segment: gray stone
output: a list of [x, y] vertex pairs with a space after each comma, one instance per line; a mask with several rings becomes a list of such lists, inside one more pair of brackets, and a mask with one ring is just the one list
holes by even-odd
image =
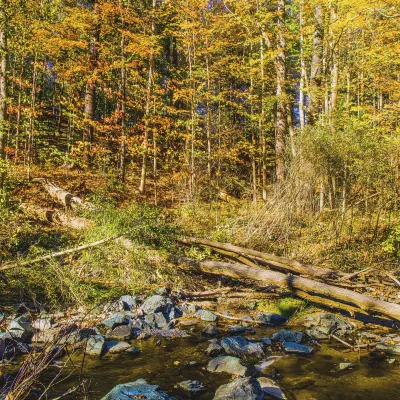
[[167, 296], [171, 293], [171, 289], [166, 287], [159, 287], [161, 288], [157, 288], [155, 291], [156, 294], [159, 295], [163, 296]]
[[287, 342], [291, 342], [300, 343], [303, 341], [304, 333], [302, 332], [296, 331], [290, 332], [292, 331], [284, 330], [283, 329], [278, 332], [274, 333], [271, 338], [274, 341]]
[[88, 339], [86, 346], [86, 353], [90, 355], [100, 356], [103, 352], [105, 347], [106, 342], [105, 338], [101, 335], [94, 335]]
[[133, 310], [136, 308], [137, 304], [137, 300], [136, 296], [126, 295], [120, 297], [119, 301], [123, 303], [124, 309], [130, 311], [128, 310]]
[[125, 352], [129, 354], [136, 355], [134, 354], [139, 354], [140, 352], [141, 351], [137, 348], [135, 347], [131, 347], [125, 350]]
[[354, 327], [341, 318], [334, 314], [328, 313], [322, 313], [318, 315], [316, 323], [318, 326], [327, 328], [326, 334], [337, 332], [335, 333], [341, 334], [347, 331], [351, 331]]
[[111, 313], [115, 313], [122, 312], [125, 310], [125, 306], [123, 302], [123, 301], [118, 300], [112, 302], [106, 303], [103, 309], [104, 312]]
[[8, 330], [12, 337], [23, 342], [30, 342], [35, 332], [34, 328], [29, 324], [29, 319], [23, 316], [21, 316], [11, 321], [9, 325]]
[[182, 317], [183, 313], [180, 308], [175, 306], [174, 308], [173, 306], [168, 316], [168, 319], [171, 320], [173, 320]]
[[279, 386], [272, 380], [268, 378], [264, 377], [259, 377], [258, 381], [265, 395], [269, 398], [277, 400], [285, 400], [286, 398], [285, 394], [284, 394]]
[[127, 340], [131, 338], [132, 334], [132, 329], [131, 325], [122, 325], [115, 327], [108, 335], [110, 338], [122, 340]]
[[243, 326], [237, 325], [239, 326], [234, 326], [229, 328], [228, 333], [233, 334], [239, 334], [244, 333], [249, 329]]
[[220, 332], [219, 330], [215, 325], [209, 324], [202, 330], [202, 335], [211, 337], [216, 336], [221, 333]]
[[248, 376], [252, 374], [252, 369], [246, 365], [242, 363], [242, 362], [239, 358], [230, 356], [220, 356], [213, 359], [208, 363], [207, 370], [210, 372], [223, 372], [238, 376]]
[[206, 388], [205, 384], [199, 381], [198, 381], [187, 380], [187, 381], [180, 382], [177, 386], [182, 389], [191, 393], [196, 393], [201, 391], [205, 389]]
[[35, 320], [32, 324], [34, 328], [40, 331], [45, 331], [51, 329], [54, 325], [54, 320], [51, 318], [42, 318]]
[[264, 396], [260, 384], [256, 379], [249, 377], [245, 378], [239, 378], [225, 385], [220, 386], [215, 393], [214, 400], [263, 400]]
[[343, 371], [351, 369], [353, 369], [357, 366], [355, 364], [347, 362], [342, 362], [344, 363], [339, 363], [335, 369], [333, 370], [336, 371]]
[[256, 358], [258, 359], [264, 357], [263, 345], [260, 343], [250, 343], [244, 338], [240, 336], [233, 337], [226, 337], [221, 340], [221, 345], [227, 354], [243, 358], [245, 357], [250, 358]]
[[206, 310], [201, 309], [197, 311], [195, 315], [196, 317], [201, 319], [202, 321], [213, 322], [217, 321], [218, 318], [213, 312]]
[[325, 327], [322, 327], [314, 326], [306, 330], [306, 333], [311, 337], [314, 339], [319, 340], [326, 340], [330, 338], [329, 333], [330, 329]]
[[157, 312], [159, 313], [151, 313], [146, 315], [145, 318], [145, 322], [152, 328], [150, 329], [155, 329], [164, 328], [168, 326], [168, 323], [164, 316], [161, 312]]
[[211, 341], [210, 339], [210, 344], [206, 350], [206, 353], [210, 356], [216, 356], [222, 354], [224, 351], [222, 347], [217, 339], [212, 339]]
[[150, 335], [150, 337], [159, 338], [168, 338], [166, 339], [183, 338], [191, 336], [186, 332], [182, 330], [176, 328], [174, 329], [153, 329], [148, 331], [144, 331], [144, 333], [146, 333]]
[[129, 343], [121, 341], [122, 342], [116, 341], [107, 341], [105, 345], [105, 352], [112, 354], [114, 354], [124, 352], [131, 348], [131, 346]]
[[159, 295], [154, 295], [150, 297], [142, 304], [141, 308], [144, 313], [147, 314], [155, 313], [160, 312], [166, 313], [168, 314], [172, 308], [173, 304], [170, 298]]
[[308, 355], [312, 354], [314, 348], [300, 344], [293, 342], [284, 342], [283, 345], [284, 350], [286, 353], [293, 354]]
[[0, 312], [0, 324], [4, 321], [5, 317], [5, 314], [2, 312]]
[[387, 344], [381, 343], [376, 345], [376, 350], [381, 351], [387, 354], [394, 355], [400, 355], [400, 344]]
[[149, 385], [146, 381], [142, 379], [138, 379], [137, 381], [129, 383], [118, 385], [107, 394], [102, 400], [130, 400], [134, 399], [159, 400], [175, 400], [174, 398], [169, 396], [164, 392], [156, 385]]
[[128, 325], [130, 322], [130, 318], [125, 315], [126, 314], [118, 313], [114, 313], [116, 314], [112, 314], [110, 318], [102, 321], [102, 324], [112, 329], [113, 329], [118, 326], [123, 325]]
[[287, 318], [284, 316], [270, 312], [266, 313], [261, 313], [256, 316], [256, 320], [268, 325], [283, 325], [287, 323]]

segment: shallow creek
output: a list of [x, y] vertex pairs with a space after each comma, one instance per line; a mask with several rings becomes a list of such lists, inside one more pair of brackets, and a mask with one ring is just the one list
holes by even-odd
[[[229, 374], [212, 373], [205, 370], [210, 359], [205, 353], [208, 343], [207, 339], [201, 339], [201, 326], [197, 326], [189, 338], [169, 340], [162, 339], [160, 345], [156, 346], [157, 338], [146, 341], [133, 340], [132, 344], [140, 349], [141, 353], [137, 355], [126, 354], [106, 355], [98, 358], [86, 356], [82, 377], [87, 380], [92, 399], [100, 399], [116, 385], [133, 381], [142, 377], [149, 383], [159, 385], [163, 390], [179, 399], [194, 399], [205, 400], [212, 399], [217, 388], [221, 385], [229, 382], [232, 378]], [[269, 376], [273, 373], [279, 372], [278, 382], [289, 399], [306, 400], [316, 399], [321, 400], [362, 400], [366, 399], [383, 400], [400, 400], [400, 367], [397, 361], [390, 365], [386, 358], [378, 359], [370, 357], [366, 351], [360, 353], [350, 352], [340, 345], [332, 343], [322, 343], [321, 348], [316, 348], [313, 356], [307, 357], [293, 355], [273, 354], [275, 356], [284, 356], [275, 359], [274, 363], [262, 371], [261, 375]], [[47, 395], [51, 399], [60, 396], [79, 383], [79, 367], [76, 372], [72, 371], [71, 375], [61, 383], [55, 386]], [[175, 386], [183, 380], [199, 380], [207, 385], [207, 390], [191, 397]], [[357, 365], [354, 369], [341, 372], [331, 372], [340, 362], [350, 362]], [[248, 337], [258, 337], [269, 336], [280, 328], [256, 328], [256, 334]], [[43, 378], [43, 383], [48, 383], [59, 371], [59, 367], [53, 365]], [[75, 393], [64, 398], [82, 398]], [[63, 372], [64, 377], [71, 372], [67, 367]], [[83, 357], [73, 356], [78, 364]], [[196, 362], [195, 366], [190, 364]]]

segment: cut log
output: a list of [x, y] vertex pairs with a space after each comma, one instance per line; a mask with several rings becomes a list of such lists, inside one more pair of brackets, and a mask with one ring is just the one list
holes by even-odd
[[208, 247], [216, 251], [228, 252], [234, 253], [242, 257], [251, 256], [257, 261], [262, 261], [272, 268], [275, 267], [279, 269], [299, 274], [320, 277], [338, 274], [334, 270], [326, 268], [317, 267], [310, 265], [305, 265], [295, 260], [266, 253], [233, 245], [229, 243], [225, 243], [217, 242], [206, 239], [200, 239], [191, 237], [187, 237], [180, 240], [183, 244], [195, 244]]
[[75, 216], [71, 216], [64, 213], [58, 210], [54, 209], [50, 210], [31, 204], [25, 203], [21, 203], [20, 208], [24, 214], [34, 219], [48, 222], [61, 225], [73, 229], [86, 229], [92, 226], [92, 223], [87, 219]]
[[59, 187], [53, 183], [49, 181], [44, 178], [36, 178], [31, 181], [41, 183], [45, 189], [50, 195], [53, 199], [62, 204], [67, 208], [78, 209], [78, 208], [89, 209], [93, 209], [95, 208], [93, 204], [89, 202], [86, 202], [80, 198]]
[[234, 278], [254, 280], [273, 285], [276, 285], [284, 289], [289, 289], [300, 297], [302, 292], [313, 294], [314, 300], [318, 304], [318, 297], [323, 298], [322, 305], [326, 299], [336, 302], [338, 310], [350, 306], [355, 307], [370, 313], [378, 313], [387, 316], [396, 320], [400, 320], [400, 305], [384, 301], [346, 289], [337, 287], [313, 280], [297, 276], [287, 275], [277, 272], [244, 265], [213, 261], [198, 261], [186, 258], [181, 258], [172, 256], [171, 258], [177, 261], [198, 268], [204, 272], [220, 275], [226, 275]]

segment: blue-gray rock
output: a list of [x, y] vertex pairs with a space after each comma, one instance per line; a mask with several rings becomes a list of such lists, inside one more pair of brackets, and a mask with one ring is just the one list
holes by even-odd
[[287, 318], [284, 316], [270, 312], [266, 312], [268, 313], [261, 313], [256, 316], [256, 320], [268, 325], [283, 325], [287, 323]]
[[24, 316], [14, 318], [9, 325], [8, 330], [12, 337], [17, 340], [28, 343], [32, 338], [35, 332], [34, 328], [30, 324], [29, 318]]
[[238, 325], [229, 328], [228, 333], [233, 334], [239, 334], [244, 333], [249, 329], [243, 326]]
[[175, 306], [174, 308], [173, 306], [168, 316], [169, 321], [170, 320], [173, 320], [179, 318], [183, 316], [183, 312], [182, 311], [179, 307]]
[[168, 323], [163, 314], [164, 313], [159, 312], [157, 313], [151, 313], [146, 315], [145, 317], [145, 321], [151, 328], [152, 329], [160, 329], [164, 328], [168, 326]]
[[381, 343], [376, 345], [376, 350], [381, 351], [387, 354], [394, 355], [400, 355], [400, 344], [393, 344], [385, 343]]
[[55, 326], [55, 323], [53, 319], [51, 318], [40, 318], [36, 320], [35, 320], [32, 325], [37, 330], [41, 331], [45, 331], [50, 329]]
[[218, 317], [213, 312], [201, 309], [197, 311], [195, 315], [196, 317], [201, 319], [202, 321], [213, 322], [217, 321]]
[[224, 351], [222, 347], [217, 339], [213, 339], [209, 341], [210, 343], [210, 344], [206, 350], [206, 353], [210, 356], [216, 356], [222, 354]]
[[125, 310], [125, 306], [123, 302], [119, 300], [115, 300], [117, 301], [110, 302], [105, 304], [103, 308], [104, 312], [111, 313], [111, 312], [114, 313], [122, 312]]
[[235, 356], [242, 358], [255, 358], [259, 359], [264, 356], [263, 345], [262, 343], [250, 343], [244, 338], [240, 336], [236, 336], [234, 337], [226, 337], [221, 340], [221, 345], [227, 354]]
[[140, 353], [140, 350], [138, 348], [134, 347], [129, 347], [131, 348], [126, 349], [125, 353], [126, 353], [130, 354], [135, 355]]
[[325, 340], [329, 339], [330, 329], [327, 327], [326, 327], [313, 326], [306, 330], [306, 332], [307, 334], [314, 339], [319, 340]]
[[245, 378], [239, 378], [225, 385], [220, 386], [215, 393], [214, 400], [264, 400], [264, 395], [259, 382], [256, 379], [249, 377]]
[[286, 400], [287, 398], [279, 386], [271, 379], [265, 377], [261, 377], [257, 379], [261, 387], [264, 394], [268, 399], [281, 400]]
[[283, 345], [284, 350], [286, 353], [293, 354], [308, 355], [312, 354], [314, 348], [300, 344], [293, 342], [284, 342]]
[[220, 332], [219, 330], [215, 325], [209, 324], [202, 330], [202, 335], [211, 337], [216, 336], [221, 333]]
[[317, 316], [317, 320], [315, 324], [322, 328], [326, 327], [326, 332], [327, 334], [331, 333], [335, 333], [340, 334], [353, 330], [353, 326], [341, 318], [334, 314], [328, 313], [322, 313]]
[[101, 335], [94, 335], [89, 338], [86, 345], [86, 352], [88, 355], [99, 356], [103, 353], [105, 346], [106, 342], [105, 338]]
[[186, 380], [188, 381], [179, 382], [177, 386], [182, 389], [189, 392], [190, 393], [196, 393], [202, 391], [206, 388], [206, 385], [203, 383], [199, 381]]
[[144, 313], [147, 314], [155, 313], [160, 312], [168, 314], [171, 311], [173, 304], [170, 298], [164, 296], [158, 295], [154, 295], [150, 297], [142, 304], [141, 308]]
[[210, 372], [223, 372], [242, 377], [252, 375], [253, 369], [242, 362], [239, 358], [230, 356], [220, 356], [213, 359], [208, 363], [207, 370]]
[[116, 327], [108, 334], [108, 338], [123, 340], [127, 340], [131, 338], [132, 336], [132, 326], [130, 325], [120, 325]]
[[8, 332], [0, 332], [0, 360], [9, 358], [15, 355], [16, 349], [14, 345], [15, 344], [13, 339], [10, 333]]
[[273, 341], [288, 342], [302, 343], [304, 337], [304, 333], [299, 331], [293, 331], [283, 330], [283, 329], [273, 334], [271, 338]]
[[105, 345], [105, 352], [107, 353], [114, 354], [124, 352], [131, 348], [131, 346], [129, 343], [122, 341], [107, 341]]
[[119, 301], [123, 303], [124, 309], [128, 311], [133, 310], [137, 307], [137, 300], [136, 296], [126, 295], [120, 297]]
[[129, 325], [131, 319], [124, 314], [120, 313], [114, 313], [116, 314], [112, 314], [110, 318], [102, 321], [102, 324], [112, 329], [113, 329], [118, 326], [123, 325]]
[[137, 398], [137, 399], [156, 400], [175, 400], [174, 398], [169, 396], [158, 387], [160, 386], [148, 384], [144, 379], [138, 379], [137, 381], [129, 383], [118, 385], [107, 394], [102, 400], [131, 400]]

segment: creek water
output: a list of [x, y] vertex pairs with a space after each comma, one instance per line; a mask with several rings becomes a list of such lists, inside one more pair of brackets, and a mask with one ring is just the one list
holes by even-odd
[[[210, 357], [204, 353], [209, 344], [207, 339], [201, 338], [201, 326], [197, 326], [191, 333], [191, 337], [171, 340], [162, 339], [161, 344], [157, 345], [157, 339], [150, 339], [146, 341], [132, 340], [132, 344], [140, 349], [140, 354], [135, 355], [127, 354], [105, 355], [101, 357], [86, 357], [83, 369], [78, 368], [83, 355], [75, 355], [71, 358], [76, 364], [75, 369], [68, 367], [63, 370], [62, 375], [65, 379], [48, 391], [48, 398], [53, 399], [79, 384], [79, 379], [87, 379], [91, 399], [100, 399], [116, 385], [133, 381], [142, 377], [149, 383], [159, 385], [164, 391], [178, 399], [193, 399], [206, 400], [213, 399], [216, 388], [233, 380], [231, 375], [220, 373], [213, 373], [206, 370]], [[312, 356], [307, 357], [274, 353], [274, 363], [261, 372], [261, 376], [269, 376], [273, 374], [289, 399], [304, 400], [362, 400], [366, 399], [383, 400], [400, 400], [400, 356], [394, 364], [389, 364], [387, 357], [377, 357], [369, 355], [366, 351], [360, 353], [350, 352], [338, 343], [323, 343]], [[191, 397], [176, 386], [183, 380], [199, 380], [207, 385], [207, 390]], [[60, 370], [58, 366], [52, 366], [43, 377], [42, 383], [48, 384]], [[356, 365], [354, 369], [341, 372], [332, 372], [338, 364], [344, 362], [350, 362]], [[257, 328], [254, 337], [270, 336], [277, 328]], [[82, 399], [82, 395], [74, 393], [64, 397], [68, 399]], [[63, 360], [57, 360], [58, 365]]]

